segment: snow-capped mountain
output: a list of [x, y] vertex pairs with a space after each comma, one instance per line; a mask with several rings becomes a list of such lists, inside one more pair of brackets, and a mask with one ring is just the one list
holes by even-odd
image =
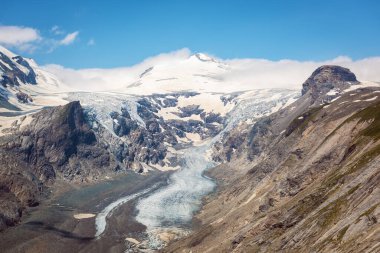
[[136, 81], [126, 86], [126, 92], [135, 94], [164, 93], [182, 91], [213, 92], [232, 92], [237, 91], [236, 86], [232, 88], [229, 83], [224, 82], [223, 76], [230, 71], [230, 66], [205, 54], [199, 53], [189, 56], [189, 58], [178, 61], [174, 64], [159, 64], [149, 67], [141, 73]]
[[55, 94], [66, 91], [67, 89], [54, 75], [40, 68], [33, 59], [25, 58], [21, 56], [17, 55], [3, 47], [0, 46], [0, 113], [9, 113], [13, 111], [30, 111], [37, 110], [45, 106], [57, 105], [64, 103], [59, 97], [58, 95], [53, 96], [50, 94]]
[[[98, 139], [105, 143], [120, 163], [121, 168], [132, 168], [139, 171], [146, 171], [152, 169], [176, 169], [178, 165], [175, 159], [177, 151], [190, 145], [198, 145], [222, 132], [227, 126], [231, 127], [242, 121], [252, 123], [255, 119], [269, 114], [291, 103], [299, 93], [293, 90], [241, 90], [241, 87], [225, 81], [222, 77], [231, 70], [229, 65], [205, 54], [198, 53], [174, 62], [159, 62], [135, 75], [135, 80], [121, 89], [98, 92], [70, 92], [62, 82], [52, 74], [41, 68], [32, 59], [25, 59], [1, 48], [4, 63], [8, 62], [13, 63], [12, 67], [2, 69], [3, 80], [8, 80], [6, 76], [21, 72], [20, 76], [15, 79], [18, 83], [3, 85], [2, 89], [6, 95], [4, 100], [15, 107], [3, 107], [2, 134], [10, 132], [21, 127], [22, 123], [18, 118], [23, 115], [28, 115], [44, 107], [64, 104], [70, 101], [80, 101], [85, 111], [87, 119], [93, 130], [98, 134]], [[30, 100], [23, 101], [17, 100], [17, 94], [23, 92]], [[130, 75], [126, 71], [124, 80], [132, 80]], [[30, 75], [30, 80], [23, 77]]]

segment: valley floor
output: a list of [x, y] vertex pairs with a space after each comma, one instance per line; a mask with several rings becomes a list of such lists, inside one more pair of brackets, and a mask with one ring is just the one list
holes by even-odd
[[0, 238], [1, 252], [26, 252], [30, 253], [39, 252], [125, 252], [127, 245], [126, 238], [140, 238], [145, 227], [134, 220], [135, 200], [129, 201], [120, 208], [115, 209], [107, 221], [107, 227], [100, 237], [95, 237], [96, 230], [94, 214], [99, 213], [107, 205], [121, 197], [141, 191], [148, 185], [153, 185], [158, 183], [162, 186], [166, 184], [167, 178], [171, 173], [159, 173], [154, 172], [144, 176], [133, 173], [123, 176], [80, 188], [76, 188], [63, 182], [57, 182], [55, 191], [50, 199], [34, 209], [30, 209], [23, 219], [20, 225], [8, 229], [2, 232]]

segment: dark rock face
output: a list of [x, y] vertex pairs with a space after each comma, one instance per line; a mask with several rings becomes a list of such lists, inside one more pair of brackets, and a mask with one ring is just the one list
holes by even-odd
[[[19, 79], [22, 83], [37, 84], [36, 78], [36, 74], [27, 61], [20, 56], [13, 57], [13, 60], [4, 54], [0, 52], [0, 58], [6, 65], [0, 62], [0, 69], [2, 73], [2, 77], [1, 84], [3, 87], [12, 86], [20, 86]], [[16, 63], [17, 63], [24, 67], [28, 70], [28, 73], [24, 73]]]
[[326, 65], [320, 67], [314, 71], [310, 77], [304, 82], [302, 90], [302, 95], [305, 95], [309, 90], [313, 98], [318, 97], [321, 93], [325, 93], [334, 88], [337, 88], [341, 90], [348, 88], [349, 86], [358, 82], [354, 73], [352, 73], [349, 69], [338, 66], [330, 65]]
[[81, 105], [76, 101], [63, 106], [43, 110], [33, 115], [33, 119], [29, 125], [11, 135], [7, 135], [0, 138], [0, 189], [0, 195], [5, 197], [1, 201], [7, 202], [4, 208], [0, 208], [0, 228], [14, 224], [20, 219], [22, 207], [37, 205], [44, 188], [53, 184], [57, 177], [81, 182], [94, 180], [100, 175], [115, 169], [117, 165], [108, 151], [96, 138], [94, 133], [86, 123]]

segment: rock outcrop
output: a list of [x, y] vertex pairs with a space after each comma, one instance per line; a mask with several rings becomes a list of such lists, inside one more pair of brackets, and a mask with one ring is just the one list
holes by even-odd
[[1, 198], [4, 203], [0, 212], [0, 229], [18, 222], [25, 207], [37, 205], [40, 198], [44, 193], [45, 188], [53, 185], [56, 179], [60, 179], [77, 182], [89, 182], [97, 179], [118, 168], [116, 163], [105, 145], [97, 141], [95, 134], [86, 123], [82, 107], [78, 101], [61, 106], [45, 109], [33, 115], [30, 123], [26, 126], [17, 128], [13, 134], [0, 137], [0, 162], [2, 166], [0, 172], [0, 194], [5, 198]]

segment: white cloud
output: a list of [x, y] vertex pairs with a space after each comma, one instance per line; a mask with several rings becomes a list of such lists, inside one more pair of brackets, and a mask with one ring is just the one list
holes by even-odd
[[59, 44], [62, 45], [69, 45], [73, 43], [79, 34], [79, 31], [75, 31], [75, 32], [67, 34], [63, 39], [59, 41]]
[[77, 38], [79, 34], [79, 30], [72, 33], [66, 34], [63, 39], [58, 39], [57, 36], [60, 35], [64, 35], [65, 33], [60, 27], [56, 25], [51, 28], [50, 31], [52, 33], [50, 37], [44, 37], [40, 35], [40, 31], [34, 28], [29, 27], [17, 26], [6, 26], [0, 25], [0, 45], [16, 50], [16, 51], [32, 53], [35, 51], [46, 52], [50, 53], [60, 46], [66, 46], [72, 44]]
[[[353, 60], [347, 57], [337, 57], [337, 58], [325, 61], [304, 61], [288, 60], [272, 61], [264, 59], [238, 59], [218, 60], [230, 66], [228, 70], [219, 74], [218, 79], [221, 80], [220, 85], [220, 91], [225, 90], [245, 90], [263, 88], [285, 88], [300, 89], [302, 84], [311, 74], [316, 68], [322, 65], [330, 64], [339, 65], [351, 69], [360, 81], [380, 81], [380, 57], [375, 57], [358, 60]], [[190, 57], [191, 53], [189, 49], [183, 49], [163, 54], [148, 58], [142, 62], [133, 66], [108, 69], [82, 69], [76, 70], [67, 68], [57, 65], [48, 65], [43, 68], [53, 73], [68, 86], [76, 89], [89, 91], [104, 90], [126, 89], [127, 86], [137, 81], [140, 74], [150, 67], [155, 66], [165, 67], [165, 65], [173, 66], [177, 65], [179, 66]], [[150, 83], [147, 85], [158, 85], [158, 83]], [[189, 83], [190, 89], [193, 85]], [[182, 66], [190, 66], [186, 64]]]
[[224, 75], [225, 81], [234, 81], [247, 88], [258, 86], [261, 88], [300, 88], [302, 84], [311, 74], [317, 67], [324, 65], [337, 65], [348, 68], [357, 76], [358, 80], [365, 81], [380, 81], [380, 72], [377, 70], [380, 69], [380, 57], [367, 58], [355, 61], [348, 57], [341, 56], [330, 60], [322, 61], [306, 61], [286, 60], [273, 61], [262, 59], [240, 59], [226, 60], [225, 62], [232, 66], [232, 70]]
[[92, 46], [95, 45], [95, 40], [94, 39], [90, 39], [87, 43], [88, 46]]
[[39, 34], [39, 31], [33, 28], [28, 27], [12, 26], [0, 26], [0, 44], [9, 47], [18, 49], [22, 51], [34, 51], [35, 47], [34, 43], [39, 41], [42, 39]]
[[174, 52], [160, 54], [146, 59], [140, 63], [133, 66], [107, 69], [92, 68], [90, 69], [81, 69], [77, 70], [63, 67], [55, 64], [43, 66], [44, 69], [54, 74], [64, 83], [68, 86], [76, 89], [88, 91], [104, 90], [109, 89], [109, 90], [122, 88], [134, 82], [145, 69], [158, 64], [174, 64], [188, 58], [190, 55], [190, 50], [185, 48]]

